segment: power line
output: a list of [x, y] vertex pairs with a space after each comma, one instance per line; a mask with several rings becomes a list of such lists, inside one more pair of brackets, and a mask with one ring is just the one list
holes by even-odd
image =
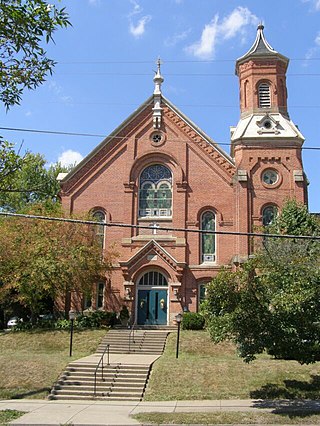
[[[32, 129], [20, 128], [4, 127], [0, 127], [0, 130], [35, 133], [57, 135], [71, 136], [92, 137], [97, 137], [111, 140], [116, 139], [122, 140], [129, 139], [129, 137], [123, 136], [109, 136], [104, 134], [82, 133], [71, 132], [57, 131], [46, 130]], [[167, 142], [175, 142], [179, 143], [183, 142], [185, 143], [190, 142], [190, 140], [184, 139], [173, 139], [169, 138], [171, 139], [167, 139]], [[213, 141], [214, 145], [225, 146], [231, 146], [231, 143]], [[299, 149], [306, 150], [320, 150], [320, 147], [302, 147]], [[291, 148], [297, 148], [297, 146], [284, 145], [282, 146], [277, 145], [277, 148], [284, 148], [282, 149]], [[246, 146], [245, 144], [242, 145]]]
[[[58, 64], [68, 65], [91, 64], [150, 64], [154, 65], [157, 61], [151, 60], [125, 60], [121, 61], [113, 60], [106, 60], [84, 61], [81, 60], [77, 61], [59, 61]], [[161, 59], [162, 64], [189, 63], [195, 63], [193, 64], [200, 63], [198, 64], [205, 63], [230, 62], [236, 63], [237, 58], [226, 58], [224, 59], [193, 60], [165, 60]], [[320, 58], [315, 57], [311, 58], [290, 58], [290, 62], [293, 61], [319, 61]]]
[[38, 215], [21, 214], [6, 212], [0, 212], [0, 216], [20, 217], [20, 218], [41, 220], [48, 221], [63, 222], [79, 224], [99, 226], [138, 229], [159, 230], [166, 231], [181, 232], [203, 234], [223, 235], [244, 236], [285, 239], [312, 240], [320, 241], [320, 236], [294, 235], [262, 233], [245, 232], [229, 231], [219, 231], [196, 229], [157, 226], [157, 229], [153, 226], [139, 225], [105, 222], [66, 218], [53, 217]]

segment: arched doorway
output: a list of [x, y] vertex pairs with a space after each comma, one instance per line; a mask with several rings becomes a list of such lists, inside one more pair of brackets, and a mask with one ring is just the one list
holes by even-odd
[[167, 325], [168, 303], [168, 283], [166, 278], [160, 271], [148, 271], [141, 276], [137, 283], [138, 292], [137, 303], [137, 319], [139, 325]]

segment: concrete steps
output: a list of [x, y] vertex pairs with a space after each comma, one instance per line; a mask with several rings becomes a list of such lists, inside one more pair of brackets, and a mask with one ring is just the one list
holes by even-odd
[[48, 399], [56, 400], [71, 399], [97, 399], [120, 400], [141, 401], [149, 375], [150, 368], [149, 365], [122, 365], [120, 364], [105, 366], [102, 380], [101, 368], [97, 371], [96, 392], [94, 395], [94, 386], [95, 380], [94, 375], [96, 368], [95, 364], [82, 364], [71, 363], [62, 374], [53, 388]]
[[162, 354], [164, 349], [168, 333], [166, 330], [135, 330], [134, 334], [130, 333], [130, 330], [123, 329], [125, 330], [110, 330], [97, 348], [97, 353], [102, 353], [108, 344], [110, 345], [110, 353], [125, 353], [148, 354]]
[[76, 361], [69, 364], [59, 378], [53, 388], [48, 399], [57, 400], [79, 400], [90, 399], [122, 401], [141, 401], [148, 381], [151, 365], [150, 361], [145, 361], [149, 364], [143, 364], [145, 357], [141, 356], [141, 364], [140, 361], [140, 355], [161, 355], [164, 349], [169, 330], [149, 330], [143, 329], [135, 330], [134, 335], [127, 329], [118, 329], [109, 331], [98, 347], [96, 354], [102, 354], [108, 345], [111, 354], [128, 354], [128, 363], [134, 356], [136, 364], [131, 364], [115, 363], [110, 365], [106, 365], [106, 354], [104, 357], [105, 362], [102, 379], [102, 371], [100, 366], [97, 373], [96, 382], [96, 392], [94, 392], [95, 386], [95, 374], [97, 362]]

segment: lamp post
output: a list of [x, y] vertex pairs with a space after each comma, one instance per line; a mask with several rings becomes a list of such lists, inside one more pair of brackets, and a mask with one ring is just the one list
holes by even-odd
[[178, 313], [175, 318], [176, 321], [178, 326], [177, 335], [176, 353], [176, 359], [178, 358], [179, 352], [179, 347], [180, 333], [180, 329], [182, 318], [182, 314], [180, 313]]
[[76, 315], [75, 311], [71, 310], [69, 311], [70, 329], [70, 348], [69, 355], [71, 358], [72, 354], [72, 350], [73, 338], [74, 320], [76, 316]]

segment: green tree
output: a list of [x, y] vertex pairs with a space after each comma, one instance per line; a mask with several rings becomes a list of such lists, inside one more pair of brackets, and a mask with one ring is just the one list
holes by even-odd
[[57, 180], [57, 175], [61, 172], [67, 172], [71, 169], [64, 167], [57, 163], [48, 167], [44, 155], [28, 153], [21, 157], [10, 150], [10, 154], [13, 156], [12, 167], [8, 166], [8, 177], [0, 180], [0, 209], [4, 209], [8, 211], [20, 211], [33, 204], [41, 202], [57, 201], [60, 188], [59, 182]]
[[[209, 285], [207, 293], [208, 297], [203, 307], [208, 328], [214, 341], [219, 342], [226, 339], [231, 339], [236, 343], [240, 356], [247, 361], [253, 360], [256, 355], [265, 351], [278, 358], [294, 359], [302, 363], [309, 363], [320, 359], [320, 272], [319, 268], [320, 250], [319, 241], [310, 240], [267, 238], [263, 243], [253, 259], [246, 262], [240, 270], [234, 272], [222, 271]], [[296, 235], [319, 235], [320, 228], [315, 218], [309, 214], [305, 206], [299, 205], [294, 201], [288, 201], [269, 232]]]
[[[64, 300], [71, 291], [88, 294], [95, 283], [105, 278], [114, 254], [105, 252], [101, 255], [101, 248], [96, 240], [94, 232], [89, 226], [65, 222], [36, 220], [12, 217], [0, 219], [0, 275], [2, 284], [0, 288], [0, 302], [4, 310], [8, 305], [17, 302], [30, 311], [33, 321], [43, 308], [44, 301], [49, 297], [55, 300]], [[63, 217], [62, 209], [59, 204], [53, 202], [51, 206], [35, 205], [28, 213], [48, 216]]]
[[47, 57], [47, 53], [44, 47], [46, 43], [53, 40], [53, 34], [58, 28], [70, 26], [65, 8], [59, 8], [43, 0], [1, 0], [0, 5], [0, 99], [7, 109], [16, 104], [20, 103], [24, 88], [34, 89], [45, 81], [46, 76], [52, 73], [55, 63], [53, 60]]

